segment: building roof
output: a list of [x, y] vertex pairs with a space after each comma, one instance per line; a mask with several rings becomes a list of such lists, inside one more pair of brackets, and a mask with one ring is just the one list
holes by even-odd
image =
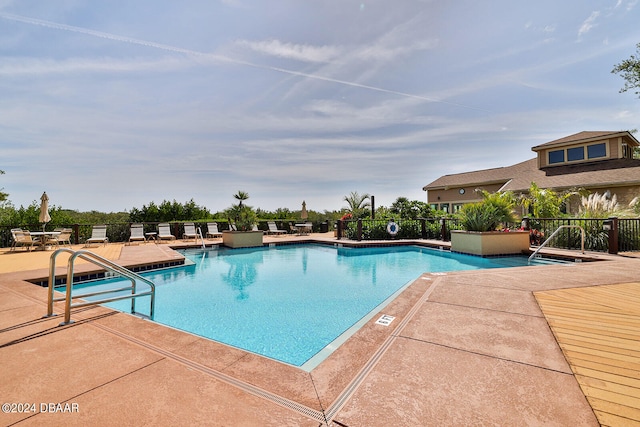
[[503, 184], [502, 190], [510, 190], [515, 192], [528, 190], [533, 181], [541, 188], [567, 189], [574, 188], [589, 188], [638, 184], [640, 180], [640, 160], [619, 159], [575, 165], [570, 165], [540, 170], [537, 166], [537, 159], [535, 158], [508, 167], [497, 168], [443, 176], [423, 187], [423, 191], [472, 186], [480, 186], [492, 184]]
[[627, 131], [583, 131], [578, 133], [552, 141], [536, 146], [532, 147], [532, 151], [537, 151], [557, 146], [561, 146], [565, 145], [583, 143], [591, 141], [596, 141], [613, 138], [620, 137], [624, 138], [629, 143], [633, 146], [638, 146], [640, 143]]
[[[439, 178], [423, 187], [423, 191], [475, 186], [480, 187], [493, 184], [502, 184], [502, 190], [508, 190], [516, 192], [527, 191], [533, 181], [541, 188], [565, 189], [578, 188], [599, 188], [613, 186], [636, 185], [640, 184], [640, 159], [616, 159], [553, 167], [542, 170], [538, 168], [537, 157], [529, 160], [510, 166], [446, 175]], [[639, 145], [638, 141], [627, 131], [620, 132], [610, 131], [585, 131], [533, 147], [533, 151], [554, 146], [607, 139], [614, 137], [622, 137], [635, 146]]]
[[563, 166], [541, 170], [537, 168], [537, 158], [520, 164], [527, 167], [513, 168], [513, 178], [504, 186], [502, 190], [521, 191], [527, 191], [533, 181], [541, 188], [567, 189], [576, 188], [599, 188], [615, 186], [636, 185], [640, 182], [640, 160], [624, 159], [617, 159], [604, 161]]
[[488, 169], [462, 173], [445, 175], [437, 179], [424, 187], [423, 190], [446, 189], [467, 186], [471, 184], [476, 185], [502, 184], [514, 178], [519, 170], [528, 171], [532, 169], [537, 170], [537, 162], [535, 158], [512, 166]]

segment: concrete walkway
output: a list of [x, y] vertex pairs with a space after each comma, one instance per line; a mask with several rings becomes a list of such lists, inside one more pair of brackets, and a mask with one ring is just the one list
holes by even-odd
[[[99, 307], [74, 310], [72, 325], [58, 326], [61, 317], [46, 318], [46, 290], [24, 280], [45, 277], [49, 273], [33, 253], [26, 270], [12, 260], [15, 255], [0, 255], [0, 296], [0, 396], [4, 405], [0, 425], [202, 425], [225, 426], [454, 426], [465, 425], [596, 426], [600, 424], [535, 299], [534, 292], [639, 282], [640, 259], [607, 257], [607, 261], [575, 264], [422, 275], [380, 313], [396, 317], [388, 328], [370, 321], [311, 373], [126, 314]], [[125, 266], [144, 262], [174, 260], [178, 256], [165, 245], [143, 244], [122, 247], [109, 253]], [[629, 367], [637, 366], [637, 356], [631, 354]], [[630, 425], [637, 425], [639, 419], [623, 418]], [[305, 239], [330, 239], [314, 235]]]

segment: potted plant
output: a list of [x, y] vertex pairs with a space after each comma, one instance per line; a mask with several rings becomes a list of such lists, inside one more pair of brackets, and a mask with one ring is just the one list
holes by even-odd
[[235, 224], [236, 230], [223, 231], [223, 245], [234, 248], [249, 247], [258, 247], [263, 245], [263, 232], [254, 228], [257, 223], [257, 215], [253, 208], [243, 203], [249, 196], [247, 192], [239, 191], [234, 196], [239, 202], [226, 210], [227, 217], [229, 218], [229, 224]]
[[489, 193], [482, 190], [483, 200], [479, 202], [463, 205], [458, 214], [463, 230], [451, 230], [451, 250], [453, 251], [483, 256], [518, 254], [529, 251], [529, 233], [522, 231], [513, 231], [502, 226], [505, 224], [514, 221], [513, 209], [515, 205], [515, 199], [512, 193]]

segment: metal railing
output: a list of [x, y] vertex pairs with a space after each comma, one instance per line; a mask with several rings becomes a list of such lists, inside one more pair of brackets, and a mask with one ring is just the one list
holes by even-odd
[[580, 226], [576, 225], [562, 225], [553, 232], [551, 236], [546, 240], [529, 256], [528, 261], [528, 265], [531, 261], [546, 244], [551, 241], [552, 238], [557, 234], [564, 228], [579, 228], [581, 231], [581, 251], [584, 255], [585, 230]]
[[[615, 218], [617, 226], [608, 232], [604, 228], [604, 223], [612, 218], [528, 218], [530, 228], [539, 233], [541, 238], [549, 235], [561, 225], [581, 225], [585, 231], [585, 248], [590, 251], [615, 253], [640, 250], [640, 218]], [[337, 220], [339, 237], [353, 240], [372, 240], [423, 239], [449, 241], [451, 230], [461, 229], [461, 223], [455, 218], [431, 218], [409, 219], [397, 218], [398, 231], [394, 236], [385, 231], [389, 220]], [[130, 223], [107, 224], [107, 236], [110, 242], [127, 242], [130, 234]], [[64, 227], [73, 229], [71, 243], [83, 243], [91, 234], [92, 224], [71, 224]], [[554, 242], [548, 243], [547, 246], [573, 250], [577, 249], [578, 241], [577, 233], [557, 236]], [[0, 226], [0, 247], [8, 247], [12, 244], [11, 229], [19, 225]], [[182, 235], [183, 222], [171, 222], [173, 235]], [[157, 222], [144, 222], [144, 232], [152, 232], [157, 230]], [[323, 226], [328, 230], [328, 222], [314, 223], [314, 231], [322, 231]], [[279, 229], [289, 229], [287, 220], [276, 220]], [[220, 231], [228, 229], [227, 221], [219, 221]], [[204, 229], [206, 221], [195, 221], [195, 226]], [[260, 221], [259, 229], [266, 230], [266, 221]], [[520, 228], [520, 223], [506, 225], [511, 228]], [[36, 229], [42, 226], [34, 225], [26, 228]], [[616, 239], [609, 239], [612, 234], [618, 235]]]
[[[531, 245], [537, 245], [547, 241], [546, 246], [560, 249], [577, 250], [580, 244], [577, 232], [564, 234], [551, 239], [552, 232], [564, 225], [581, 227], [584, 231], [584, 245], [586, 250], [597, 252], [605, 252], [614, 253], [640, 250], [640, 218], [527, 218], [532, 236]], [[424, 239], [450, 241], [451, 230], [463, 229], [459, 221], [455, 218], [421, 218], [408, 220], [399, 219], [395, 221], [400, 229], [394, 236], [385, 231], [389, 220], [337, 220], [337, 231], [338, 237], [356, 241], [365, 240]], [[522, 227], [519, 221], [517, 224], [504, 224], [509, 228], [514, 229]], [[615, 225], [606, 227], [613, 220]]]
[[[451, 230], [461, 229], [459, 222], [456, 218], [429, 218], [407, 219], [398, 218], [393, 220], [388, 219], [376, 220], [365, 219], [351, 220], [337, 220], [337, 228], [340, 238], [346, 238], [352, 240], [385, 240], [408, 239], [424, 239], [450, 241]], [[392, 234], [388, 232], [387, 228], [390, 221], [394, 222], [397, 226], [396, 232]]]
[[[206, 249], [206, 247], [203, 235], [201, 228], [202, 227], [197, 227], [196, 231], [197, 233], [197, 237], [198, 235], [201, 240], [202, 244], [202, 249]], [[196, 242], [197, 244], [197, 240], [196, 238]]]
[[[76, 308], [127, 299], [131, 299], [131, 313], [135, 315], [135, 300], [137, 297], [150, 296], [150, 307], [149, 318], [153, 319], [154, 315], [155, 297], [155, 284], [151, 281], [107, 259], [87, 250], [80, 250], [76, 251], [66, 248], [60, 248], [53, 253], [50, 258], [50, 263], [48, 287], [48, 305], [46, 317], [54, 316], [53, 309], [54, 302], [61, 301], [65, 301], [65, 317], [64, 322], [60, 325], [64, 325], [72, 323], [70, 317], [72, 308]], [[80, 258], [126, 278], [131, 281], [131, 286], [77, 295], [72, 295], [74, 271], [74, 265], [76, 258]], [[72, 254], [68, 261], [65, 297], [54, 298], [55, 278], [56, 258], [61, 252], [66, 252]], [[131, 291], [130, 295], [117, 296], [90, 301], [72, 304], [72, 299], [80, 299], [85, 297], [122, 292], [123, 291]], [[141, 281], [145, 283], [149, 286], [149, 291], [138, 292], [136, 288], [137, 281]]]

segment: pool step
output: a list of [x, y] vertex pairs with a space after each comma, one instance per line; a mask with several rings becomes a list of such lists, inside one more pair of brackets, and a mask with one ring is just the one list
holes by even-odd
[[533, 265], [567, 265], [572, 263], [572, 261], [566, 260], [562, 260], [550, 258], [534, 257], [536, 258], [532, 258], [530, 264]]

